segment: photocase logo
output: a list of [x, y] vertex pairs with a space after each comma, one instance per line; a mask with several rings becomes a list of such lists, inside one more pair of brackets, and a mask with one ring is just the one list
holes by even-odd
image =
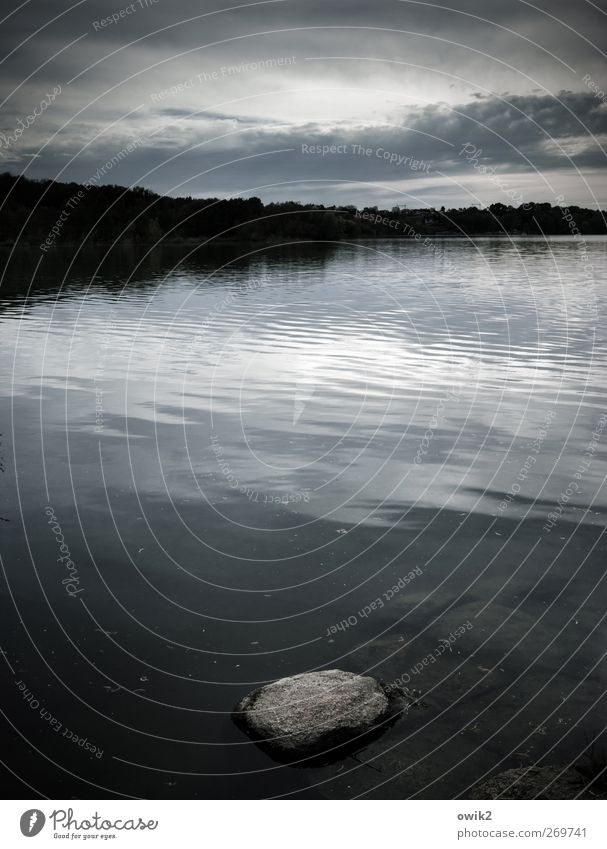
[[46, 818], [43, 812], [38, 809], [30, 809], [23, 813], [20, 820], [20, 826], [22, 834], [27, 837], [32, 837], [38, 835], [42, 830], [45, 824]]

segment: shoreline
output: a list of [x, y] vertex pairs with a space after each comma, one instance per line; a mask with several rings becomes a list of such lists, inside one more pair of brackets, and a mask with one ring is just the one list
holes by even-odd
[[[370, 243], [383, 241], [396, 242], [413, 242], [420, 241], [411, 235], [399, 234], [392, 236], [388, 235], [366, 236], [362, 238], [278, 240], [262, 240], [246, 238], [240, 239], [210, 237], [206, 240], [194, 239], [177, 239], [149, 241], [97, 241], [83, 242], [70, 240], [54, 246], [58, 249], [91, 248], [188, 247], [201, 248], [222, 246], [251, 245], [274, 247], [287, 247], [305, 245], [328, 245]], [[571, 234], [556, 233], [552, 234], [520, 233], [494, 232], [490, 233], [420, 233], [425, 239], [463, 241], [494, 240], [526, 240], [544, 241], [554, 239], [575, 241], [575, 237]], [[24, 248], [30, 250], [40, 246], [38, 241], [21, 241], [19, 242], [0, 242], [0, 250]], [[585, 234], [584, 238], [607, 240], [607, 234], [603, 233]], [[50, 250], [47, 255], [53, 255]]]

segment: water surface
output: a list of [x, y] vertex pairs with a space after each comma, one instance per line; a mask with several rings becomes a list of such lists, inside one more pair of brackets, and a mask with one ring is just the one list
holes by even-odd
[[[2, 595], [5, 709], [10, 728], [5, 760], [14, 795], [176, 797], [454, 797], [493, 768], [572, 761], [605, 723], [605, 591], [606, 298], [607, 240], [590, 236], [585, 271], [580, 245], [568, 239], [439, 239], [429, 248], [412, 240], [282, 247], [234, 246], [192, 252], [185, 248], [93, 250], [74, 258], [59, 250], [40, 267], [25, 251], [12, 254], [0, 291], [2, 543], [5, 590]], [[230, 722], [231, 707], [248, 690], [284, 675], [333, 666], [401, 682], [422, 698], [392, 729], [355, 756], [320, 767], [275, 764]]]

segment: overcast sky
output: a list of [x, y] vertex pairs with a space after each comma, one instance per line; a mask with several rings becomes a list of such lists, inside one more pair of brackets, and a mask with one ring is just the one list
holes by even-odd
[[[239, 195], [312, 202], [423, 206], [483, 204], [496, 201], [554, 200], [561, 193], [569, 204], [607, 207], [605, 175], [607, 126], [607, 0], [535, 0], [445, 0], [444, 5], [406, 0], [275, 0], [240, 5], [219, 0], [79, 0], [4, 0], [0, 17], [2, 92], [0, 151], [3, 171], [84, 182], [117, 153], [122, 161], [108, 170], [102, 182], [143, 185], [161, 193], [206, 197]], [[62, 89], [42, 112], [41, 104], [55, 86]], [[323, 157], [314, 146], [336, 146]], [[481, 164], [496, 173], [481, 173]]]

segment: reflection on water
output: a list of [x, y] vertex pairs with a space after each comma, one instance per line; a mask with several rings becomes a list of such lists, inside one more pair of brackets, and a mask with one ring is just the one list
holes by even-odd
[[[570, 759], [583, 747], [583, 735], [602, 727], [604, 562], [606, 403], [605, 293], [607, 240], [587, 239], [596, 283], [582, 279], [579, 249], [570, 239], [443, 240], [431, 251], [415, 241], [287, 248], [227, 247], [202, 254], [179, 249], [83, 255], [70, 267], [59, 252], [33, 277], [27, 257], [12, 257], [0, 300], [3, 481], [2, 527], [7, 586], [2, 647], [21, 678], [65, 725], [105, 747], [103, 758], [88, 757], [49, 734], [37, 715], [24, 716], [15, 687], [13, 722], [41, 750], [35, 761], [44, 793], [52, 781], [70, 795], [191, 796], [267, 796], [288, 793], [327, 796], [454, 796], [491, 768]], [[352, 761], [310, 770], [276, 765], [233, 727], [228, 713], [239, 697], [260, 682], [318, 667], [339, 667], [405, 681], [424, 693], [421, 704], [364, 753], [377, 770]], [[68, 596], [44, 509], [54, 508], [83, 592]], [[466, 621], [473, 625], [445, 653], [435, 649]], [[414, 582], [392, 595], [389, 589], [413, 568], [421, 570]], [[379, 598], [372, 614], [359, 613]]]

